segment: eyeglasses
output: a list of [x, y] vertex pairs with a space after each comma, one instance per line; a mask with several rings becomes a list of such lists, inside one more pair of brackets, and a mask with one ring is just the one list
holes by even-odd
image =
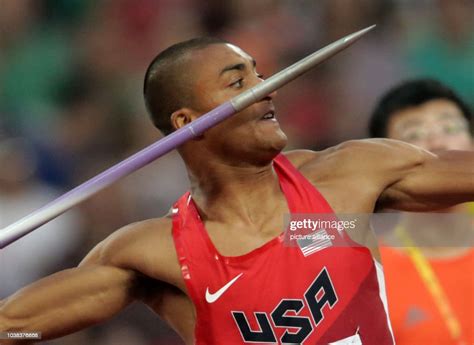
[[425, 140], [433, 136], [453, 137], [463, 133], [470, 135], [469, 134], [468, 122], [463, 119], [455, 120], [451, 120], [439, 123], [434, 125], [430, 124], [431, 125], [424, 124], [406, 128], [401, 132], [400, 137], [401, 140], [409, 142], [415, 142]]

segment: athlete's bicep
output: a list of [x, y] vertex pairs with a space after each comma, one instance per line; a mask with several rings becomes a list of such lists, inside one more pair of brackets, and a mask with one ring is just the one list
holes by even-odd
[[435, 154], [429, 153], [426, 150], [420, 163], [403, 173], [397, 181], [386, 189], [382, 194], [380, 200], [384, 206], [396, 209], [416, 211], [428, 211], [448, 207], [460, 203], [474, 200], [474, 152], [462, 151], [446, 151]]

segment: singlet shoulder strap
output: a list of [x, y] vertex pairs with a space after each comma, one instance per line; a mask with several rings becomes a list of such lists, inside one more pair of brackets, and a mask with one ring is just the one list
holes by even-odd
[[287, 198], [290, 210], [293, 213], [334, 213], [334, 211], [326, 200], [314, 185], [304, 177], [301, 173], [283, 154], [279, 154], [274, 160], [274, 168], [279, 177], [281, 187]]

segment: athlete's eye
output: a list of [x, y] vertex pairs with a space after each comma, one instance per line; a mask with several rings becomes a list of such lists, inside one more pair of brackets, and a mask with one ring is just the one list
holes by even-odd
[[236, 81], [230, 84], [231, 87], [238, 88], [242, 88], [243, 86], [243, 78], [241, 78]]

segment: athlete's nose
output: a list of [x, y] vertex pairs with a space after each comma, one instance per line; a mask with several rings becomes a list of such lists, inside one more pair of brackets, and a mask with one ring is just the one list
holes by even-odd
[[277, 90], [274, 90], [274, 91], [267, 96], [267, 97], [271, 100], [276, 97], [277, 93]]
[[[277, 90], [275, 90], [269, 94], [265, 97], [264, 96], [264, 100], [270, 101], [274, 99], [275, 98], [277, 94]], [[265, 80], [261, 78], [260, 79], [261, 81], [259, 82], [263, 82]]]

